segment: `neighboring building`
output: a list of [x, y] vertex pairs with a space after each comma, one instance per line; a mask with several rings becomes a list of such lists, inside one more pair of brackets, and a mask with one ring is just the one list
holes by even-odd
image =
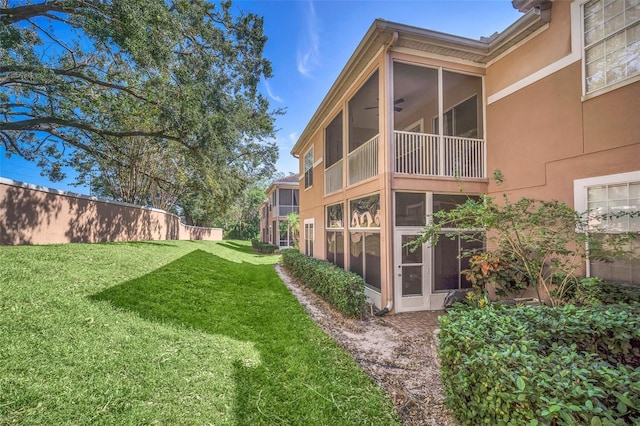
[[[504, 31], [479, 41], [376, 19], [338, 77], [291, 152], [300, 159], [301, 252], [326, 259], [362, 275], [367, 283], [366, 294], [378, 307], [388, 306], [395, 312], [441, 308], [447, 291], [470, 286], [460, 273], [467, 261], [457, 259], [464, 241], [443, 239], [434, 247], [424, 246], [414, 253], [402, 247], [418, 235], [431, 213], [454, 206], [472, 195], [508, 193], [514, 199], [524, 196], [565, 201], [578, 209], [640, 208], [640, 2], [636, 0], [545, 1], [541, 0], [517, 0], [512, 3], [526, 14]], [[639, 285], [639, 265], [593, 265], [599, 275]], [[640, 231], [640, 218], [620, 223], [614, 230]], [[499, 168], [507, 179], [501, 187], [488, 179]]]
[[273, 181], [267, 189], [266, 192], [268, 198], [262, 204], [260, 208], [260, 217], [261, 241], [275, 245], [281, 248], [293, 247], [294, 243], [288, 221], [288, 214], [299, 212], [299, 174], [293, 174], [286, 177]]

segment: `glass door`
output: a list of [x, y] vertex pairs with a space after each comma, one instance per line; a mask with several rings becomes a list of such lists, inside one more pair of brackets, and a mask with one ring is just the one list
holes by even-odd
[[396, 300], [396, 312], [423, 310], [429, 309], [429, 296], [430, 290], [428, 284], [428, 260], [427, 251], [431, 250], [424, 245], [413, 249], [407, 245], [416, 240], [419, 236], [419, 232], [415, 231], [401, 230], [396, 229], [395, 238], [395, 249], [394, 276]]

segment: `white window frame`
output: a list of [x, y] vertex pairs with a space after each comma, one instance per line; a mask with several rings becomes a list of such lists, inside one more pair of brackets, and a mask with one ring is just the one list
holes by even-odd
[[[341, 202], [336, 203], [325, 206], [325, 213], [324, 234], [328, 243], [329, 239], [328, 235], [330, 232], [335, 233], [342, 233], [343, 239], [345, 238], [345, 202], [341, 201]], [[342, 220], [340, 226], [330, 227], [328, 222], [329, 216], [328, 212], [330, 207], [336, 206], [338, 205], [342, 205]], [[328, 244], [326, 244], [325, 254], [325, 258], [328, 262], [329, 251], [328, 248]], [[343, 252], [343, 266], [346, 265], [346, 253]], [[338, 252], [333, 253], [334, 259]], [[337, 264], [335, 261], [331, 263]]]
[[[442, 115], [442, 135], [444, 135], [444, 122], [444, 118], [447, 113], [451, 112], [452, 118], [452, 128], [454, 135], [456, 132], [456, 120], [454, 110], [464, 103], [475, 97], [476, 99], [476, 136], [472, 138], [465, 136], [461, 136], [445, 135], [446, 136], [459, 137], [473, 139], [481, 139], [485, 136], [480, 134], [479, 129], [481, 124], [477, 116], [479, 111], [477, 104], [479, 97], [479, 93], [476, 92], [470, 96], [455, 104], [447, 110], [443, 110]], [[432, 127], [437, 130], [436, 134], [440, 134], [440, 126], [439, 122], [440, 120], [440, 114], [432, 117]], [[484, 125], [483, 121], [482, 125]]]
[[[304, 181], [304, 186], [305, 190], [309, 189], [309, 188], [313, 187], [313, 169], [315, 165], [313, 160], [314, 158], [314, 148], [313, 146], [308, 150], [306, 151], [303, 157], [303, 174], [302, 178]], [[308, 185], [307, 172], [310, 172], [311, 179], [311, 183]], [[310, 162], [307, 161], [307, 157], [310, 157]]]
[[[304, 251], [305, 255], [313, 257], [314, 253], [313, 247], [314, 243], [315, 225], [315, 221], [314, 217], [309, 219], [304, 219], [303, 225], [304, 227], [304, 242], [305, 240]], [[310, 225], [311, 232], [308, 232], [308, 225]], [[311, 248], [311, 250], [308, 249]]]
[[588, 188], [595, 186], [621, 184], [640, 181], [640, 169], [639, 171], [629, 172], [579, 179], [574, 180], [574, 208], [578, 213], [582, 214], [586, 212], [588, 208], [587, 198], [588, 192]]
[[[403, 131], [406, 131], [418, 133], [424, 133], [424, 118], [420, 118], [420, 119], [413, 123], [403, 129]], [[413, 130], [417, 128], [419, 130]]]
[[[640, 80], [640, 72], [623, 78], [614, 82], [610, 83], [605, 82], [603, 86], [596, 89], [588, 90], [587, 83], [587, 70], [586, 55], [587, 49], [597, 45], [620, 34], [625, 34], [625, 48], [627, 48], [626, 38], [626, 34], [633, 26], [640, 25], [639, 21], [628, 24], [626, 23], [620, 28], [608, 35], [603, 35], [601, 39], [587, 46], [585, 39], [585, 5], [593, 0], [581, 0], [579, 3], [579, 11], [578, 15], [580, 32], [580, 40], [582, 67], [582, 82], [584, 97], [587, 99], [616, 89]], [[606, 79], [606, 59], [607, 51], [603, 53], [605, 60], [604, 71]], [[623, 5], [623, 15], [626, 11]]]
[[[574, 209], [581, 214], [586, 214], [588, 207], [588, 189], [595, 186], [612, 185], [622, 184], [640, 181], [640, 170], [638, 171], [599, 176], [574, 180]], [[586, 264], [586, 276], [591, 276], [591, 262], [587, 261]]]

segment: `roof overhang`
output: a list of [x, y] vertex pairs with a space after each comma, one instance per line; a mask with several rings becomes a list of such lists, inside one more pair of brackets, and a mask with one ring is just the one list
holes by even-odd
[[407, 48], [436, 55], [454, 58], [482, 67], [548, 23], [532, 8], [503, 32], [476, 40], [379, 19], [375, 20], [353, 53], [314, 114], [291, 151], [292, 155], [299, 156], [309, 139], [333, 107], [353, 84], [365, 67], [383, 48], [398, 47]]
[[273, 190], [281, 188], [294, 189], [299, 188], [299, 182], [272, 182], [268, 187], [265, 192], [265, 194], [270, 194]]

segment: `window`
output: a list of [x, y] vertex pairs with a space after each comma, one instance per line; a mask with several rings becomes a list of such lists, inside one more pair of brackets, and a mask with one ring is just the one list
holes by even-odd
[[328, 168], [342, 159], [343, 155], [343, 145], [342, 141], [343, 137], [343, 127], [342, 112], [340, 112], [325, 129], [325, 167]]
[[343, 168], [342, 164], [343, 154], [343, 114], [342, 110], [331, 122], [325, 129], [325, 160], [324, 189], [326, 195], [337, 191], [343, 188]]
[[279, 247], [293, 247], [293, 242], [289, 225], [289, 221], [279, 221]]
[[608, 233], [631, 232], [639, 233], [629, 248], [632, 252], [631, 258], [620, 259], [607, 263], [599, 261], [590, 261], [589, 268], [590, 275], [613, 281], [626, 283], [634, 285], [640, 285], [640, 217], [633, 217], [625, 216], [603, 220], [602, 215], [628, 211], [640, 211], [640, 171], [575, 180], [574, 184], [574, 208], [579, 212], [589, 212], [589, 229]]
[[298, 199], [298, 189], [279, 189], [279, 216], [286, 216], [292, 213], [298, 213], [298, 208], [299, 204]]
[[424, 193], [407, 193], [397, 192], [395, 195], [395, 222], [396, 226], [403, 226], [424, 227], [426, 224], [426, 197]]
[[369, 196], [353, 200], [350, 201], [350, 228], [380, 228], [380, 200], [378, 194]]
[[[453, 136], [471, 138], [478, 138], [478, 115], [477, 94], [473, 96], [448, 110], [443, 112], [443, 134], [446, 136]], [[439, 130], [439, 117], [434, 117], [434, 130], [437, 134]]]
[[314, 155], [314, 151], [312, 147], [304, 156], [304, 171], [305, 189], [311, 187], [313, 184], [313, 171]]
[[368, 287], [375, 289], [377, 291], [381, 291], [380, 250], [380, 202], [379, 195], [376, 194], [350, 201], [350, 260], [351, 270], [363, 277]]
[[343, 204], [334, 204], [336, 205], [327, 206], [326, 222], [327, 254], [327, 260], [343, 268], [344, 268], [344, 219]]
[[[472, 230], [466, 230], [460, 229], [461, 234], [452, 239], [444, 235], [457, 229], [444, 227], [437, 244], [433, 248], [434, 291], [439, 292], [472, 287], [471, 283], [461, 272], [469, 268], [469, 256], [463, 256], [464, 252], [483, 249], [484, 244], [482, 235], [476, 233]], [[469, 199], [479, 200], [479, 196], [433, 194], [433, 213], [440, 211], [449, 211]], [[471, 237], [471, 239], [462, 238], [462, 235]]]
[[380, 236], [379, 232], [372, 232], [350, 231], [350, 259], [351, 271], [363, 277], [367, 286], [380, 292], [381, 288], [380, 255]]
[[313, 257], [314, 251], [313, 253], [314, 239], [314, 219], [305, 219], [304, 224], [304, 230], [305, 250], [305, 254], [308, 256]]
[[[472, 283], [460, 272], [469, 268], [469, 257], [463, 257], [462, 253], [466, 251], [475, 250], [479, 250], [483, 248], [483, 244], [478, 234], [478, 239], [466, 240], [457, 235], [453, 240], [443, 234], [440, 237], [437, 244], [433, 249], [434, 255], [434, 292], [445, 291], [467, 288], [472, 288]], [[472, 235], [472, 233], [466, 233], [465, 234]]]
[[379, 118], [378, 114], [379, 102], [379, 82], [378, 71], [376, 70], [348, 102], [348, 153], [352, 152], [379, 134]]
[[414, 123], [404, 129], [404, 131], [415, 133], [423, 133], [424, 121], [424, 119], [420, 119]]
[[584, 31], [584, 56], [585, 90], [587, 94], [633, 77], [640, 75], [640, 2], [636, 0], [591, 0], [583, 5]]
[[277, 236], [277, 232], [278, 230], [277, 225], [277, 221], [272, 221], [271, 232], [271, 239], [270, 243], [274, 245], [277, 245], [277, 240], [276, 242]]

